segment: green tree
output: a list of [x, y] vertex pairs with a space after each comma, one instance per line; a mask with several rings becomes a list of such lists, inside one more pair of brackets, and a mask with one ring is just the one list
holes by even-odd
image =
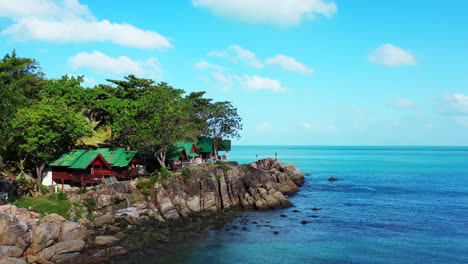
[[17, 56], [15, 50], [10, 54], [6, 54], [0, 61], [0, 148], [0, 170], [3, 166], [3, 161], [13, 159], [15, 155], [15, 149], [11, 147], [12, 139], [12, 124], [11, 119], [15, 114], [19, 108], [29, 105], [39, 99], [39, 93], [43, 84], [43, 74], [40, 69], [38, 62], [29, 58], [21, 58]]
[[179, 89], [175, 89], [166, 83], [159, 83], [159, 84], [147, 90], [141, 101], [142, 113], [138, 116], [140, 117], [139, 138], [143, 147], [151, 149], [156, 159], [161, 167], [165, 167], [166, 154], [169, 149], [175, 142], [185, 140], [194, 140], [197, 135], [194, 123], [190, 119], [189, 106], [182, 96], [184, 91]]
[[221, 141], [226, 138], [240, 138], [239, 132], [242, 128], [241, 117], [238, 115], [237, 110], [230, 102], [217, 102], [212, 104], [210, 108], [210, 116], [207, 121], [208, 129], [208, 136], [212, 137], [213, 141], [213, 146], [215, 154], [215, 158], [218, 159], [218, 147]]
[[19, 152], [20, 156], [26, 158], [33, 164], [36, 171], [37, 180], [37, 184], [40, 185], [42, 181], [42, 172], [47, 163], [53, 159], [59, 154], [73, 147], [77, 139], [85, 135], [88, 135], [90, 131], [83, 116], [67, 106], [64, 102], [47, 99], [19, 110], [12, 122], [15, 133], [14, 139]]

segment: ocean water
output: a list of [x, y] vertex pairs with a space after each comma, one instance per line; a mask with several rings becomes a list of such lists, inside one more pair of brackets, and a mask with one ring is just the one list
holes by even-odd
[[[265, 212], [248, 212], [222, 229], [211, 231], [205, 238], [182, 245], [179, 249], [165, 255], [146, 256], [147, 263], [360, 263], [468, 263], [468, 147], [365, 147], [233, 146], [229, 159], [245, 164], [265, 157], [273, 157], [277, 153], [278, 159], [287, 163], [292, 162], [305, 173], [310, 173], [305, 184], [296, 195], [289, 197], [295, 206], [291, 208]], [[339, 178], [337, 182], [328, 182], [329, 177]], [[312, 211], [313, 207], [320, 207], [320, 211]]]

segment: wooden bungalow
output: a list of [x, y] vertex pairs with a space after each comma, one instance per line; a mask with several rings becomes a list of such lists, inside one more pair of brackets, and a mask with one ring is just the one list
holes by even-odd
[[[199, 137], [198, 140], [197, 145], [197, 149], [198, 149], [203, 160], [206, 161], [210, 160], [213, 156], [214, 152], [214, 146], [213, 139], [209, 137]], [[228, 152], [231, 151], [231, 140], [223, 140], [219, 143], [218, 147], [218, 151], [224, 151]]]
[[137, 151], [128, 151], [122, 148], [99, 148], [94, 150], [77, 149], [64, 154], [60, 158], [49, 164], [52, 170], [52, 180], [62, 183], [69, 183], [92, 184], [102, 182], [104, 178], [113, 176], [119, 179], [129, 179], [138, 176], [138, 165], [140, 161]]
[[191, 142], [177, 142], [171, 147], [167, 153], [166, 158], [168, 164], [171, 170], [175, 170], [181, 168], [186, 164], [194, 161], [199, 155], [196, 150], [195, 145]]

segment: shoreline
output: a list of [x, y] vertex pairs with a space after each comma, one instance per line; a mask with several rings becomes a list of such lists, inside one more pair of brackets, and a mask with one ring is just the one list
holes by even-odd
[[86, 215], [93, 220], [80, 219], [78, 223], [68, 221], [57, 213], [45, 216], [9, 205], [5, 207], [0, 206], [0, 219], [4, 219], [2, 223], [10, 228], [1, 230], [0, 235], [14, 237], [6, 241], [0, 239], [0, 257], [5, 258], [12, 257], [15, 263], [44, 263], [48, 261], [55, 263], [97, 263], [116, 260], [121, 256], [141, 252], [148, 248], [152, 248], [161, 252], [170, 249], [171, 245], [194, 238], [200, 238], [212, 228], [221, 228], [244, 210], [267, 210], [290, 207], [292, 204], [284, 195], [296, 193], [304, 181], [304, 174], [292, 164], [287, 165], [274, 159], [264, 159], [247, 165], [236, 165], [232, 164], [195, 166], [190, 167], [191, 177], [176, 176], [151, 183], [150, 187], [138, 183], [143, 180], [131, 182], [121, 182], [109, 185], [104, 185], [84, 193], [78, 192], [67, 192], [68, 199], [72, 202], [88, 206]]

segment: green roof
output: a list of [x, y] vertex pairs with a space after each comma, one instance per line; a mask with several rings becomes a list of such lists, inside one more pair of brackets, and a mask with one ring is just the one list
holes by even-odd
[[68, 167], [74, 169], [84, 169], [88, 167], [91, 162], [95, 159], [98, 154], [101, 154], [106, 161], [113, 167], [124, 167], [128, 165], [139, 151], [128, 151], [123, 148], [99, 148], [95, 150], [88, 150], [80, 149], [74, 150], [64, 154], [58, 159], [48, 165], [51, 166]]
[[112, 167], [124, 167], [128, 165], [138, 152], [139, 151], [128, 151], [123, 148], [98, 148], [99, 152], [106, 160]]
[[85, 169], [92, 163], [99, 153], [98, 150], [89, 150], [84, 153], [70, 166], [68, 166], [72, 169]]
[[58, 159], [48, 165], [53, 166], [63, 166], [68, 167], [77, 161], [76, 160], [87, 150], [81, 149], [77, 149], [64, 154]]
[[198, 141], [197, 145], [200, 151], [200, 152], [205, 153], [212, 153], [213, 151], [213, 142], [211, 138], [205, 137], [200, 137]]
[[169, 150], [166, 155], [166, 159], [170, 161], [180, 160], [180, 154], [185, 150], [186, 155], [190, 157], [196, 157], [199, 155], [196, 153], [192, 153], [190, 152], [193, 146], [193, 142], [176, 142]]

